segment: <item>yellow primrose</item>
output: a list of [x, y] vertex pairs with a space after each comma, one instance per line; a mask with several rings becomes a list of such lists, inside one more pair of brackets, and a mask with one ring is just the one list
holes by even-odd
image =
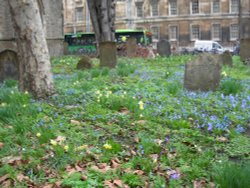
[[141, 114], [138, 116], [142, 118], [144, 116]]
[[77, 151], [82, 150], [83, 150], [87, 148], [88, 147], [85, 143], [84, 145], [77, 147], [76, 150], [79, 150]]
[[28, 94], [30, 93], [27, 91], [25, 91], [26, 96]]
[[227, 74], [224, 70], [221, 74], [226, 77], [227, 75]]
[[51, 145], [56, 146], [57, 145], [57, 141], [53, 140], [50, 140]]
[[3, 107], [7, 105], [6, 103], [1, 103], [2, 108]]
[[103, 145], [104, 148], [108, 150], [112, 149], [112, 146], [109, 144], [107, 143]]
[[24, 109], [27, 105], [25, 104], [23, 105]]
[[138, 105], [139, 103], [139, 109], [142, 110], [144, 109], [144, 103], [141, 101], [139, 101]]
[[36, 135], [37, 137], [41, 137], [41, 133], [37, 133]]
[[64, 149], [67, 153], [69, 149], [69, 147], [70, 146], [66, 145], [65, 144]]
[[98, 89], [95, 93], [98, 95], [99, 93], [100, 95], [100, 91]]

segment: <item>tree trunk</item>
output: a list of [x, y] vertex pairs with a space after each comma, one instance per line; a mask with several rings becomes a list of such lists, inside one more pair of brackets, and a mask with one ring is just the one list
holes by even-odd
[[54, 92], [53, 82], [51, 70], [50, 59], [46, 40], [45, 35], [45, 31], [42, 19], [42, 12], [39, 8], [41, 1], [33, 0], [9, 0], [10, 11], [12, 16], [13, 23], [16, 35], [16, 41], [18, 50], [19, 70], [19, 89], [22, 91], [28, 91], [36, 98], [44, 98], [53, 94]]
[[96, 36], [97, 43], [111, 41], [115, 41], [115, 29], [114, 25], [115, 19], [115, 10], [116, 0], [87, 0], [93, 28]]
[[[101, 66], [107, 66], [113, 68], [116, 64], [117, 59], [116, 57], [115, 36], [115, 29], [114, 25], [115, 19], [115, 10], [116, 0], [87, 0], [89, 10], [93, 28], [94, 29], [97, 45], [97, 50], [99, 53], [100, 58], [100, 62]], [[104, 46], [102, 47], [106, 48], [107, 44], [101, 45], [99, 44], [104, 43], [108, 42], [108, 46], [113, 45], [115, 46], [107, 49], [113, 50], [109, 53], [113, 55], [108, 58], [104, 57], [110, 55], [108, 54], [100, 54], [108, 51], [105, 49], [101, 50], [99, 46]], [[110, 65], [109, 61], [111, 61], [112, 62]], [[110, 57], [114, 57], [111, 60]], [[109, 43], [112, 42], [114, 43]]]

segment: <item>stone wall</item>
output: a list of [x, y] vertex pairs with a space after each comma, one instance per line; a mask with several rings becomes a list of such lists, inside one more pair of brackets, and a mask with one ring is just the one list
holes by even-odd
[[[48, 46], [51, 57], [59, 56], [63, 54], [63, 41], [64, 37], [63, 32], [63, 6], [62, 1], [54, 0], [43, 0], [46, 16], [46, 35], [48, 43]], [[12, 25], [11, 18], [7, 1], [3, 0], [1, 0], [0, 3], [0, 52], [6, 50], [4, 49], [9, 49], [15, 51], [17, 50], [14, 38], [14, 31]]]

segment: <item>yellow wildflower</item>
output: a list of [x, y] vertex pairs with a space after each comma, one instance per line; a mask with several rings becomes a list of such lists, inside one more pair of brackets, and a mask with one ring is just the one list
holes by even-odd
[[64, 147], [65, 152], [68, 152], [69, 148], [68, 144], [67, 146], [66, 144]]
[[2, 108], [3, 107], [7, 105], [6, 103], [1, 103]]
[[77, 151], [87, 149], [88, 146], [85, 144], [76, 148]]
[[41, 137], [41, 133], [37, 133], [36, 135], [37, 137]]
[[227, 74], [224, 70], [221, 74], [226, 77], [227, 75]]
[[144, 109], [144, 103], [141, 101], [139, 101], [138, 105], [139, 103], [139, 109], [142, 110]]
[[109, 144], [107, 143], [103, 145], [104, 148], [108, 150], [112, 149], [112, 146]]
[[57, 145], [57, 141], [53, 140], [50, 140], [51, 145], [56, 146]]
[[30, 93], [27, 91], [25, 91], [26, 96], [28, 94]]

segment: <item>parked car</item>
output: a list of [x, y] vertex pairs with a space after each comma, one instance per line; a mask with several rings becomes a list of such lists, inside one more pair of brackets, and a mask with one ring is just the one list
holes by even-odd
[[202, 52], [206, 52], [216, 54], [222, 54], [228, 49], [226, 49], [219, 44], [219, 43], [215, 41], [205, 40], [196, 40], [194, 44], [194, 52], [198, 53]]

